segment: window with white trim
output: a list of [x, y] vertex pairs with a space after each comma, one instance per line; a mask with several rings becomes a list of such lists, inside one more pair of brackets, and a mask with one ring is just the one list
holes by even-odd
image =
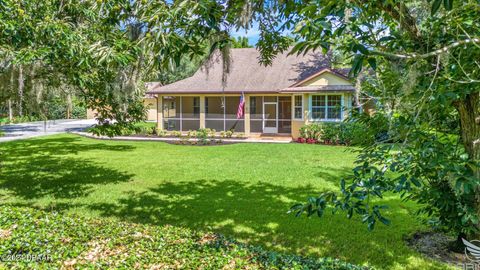
[[342, 118], [341, 113], [342, 115], [342, 95], [313, 95], [311, 98], [311, 112], [312, 120], [341, 120]]
[[301, 95], [297, 95], [295, 96], [294, 97], [294, 119], [303, 119], [303, 102], [302, 97]]

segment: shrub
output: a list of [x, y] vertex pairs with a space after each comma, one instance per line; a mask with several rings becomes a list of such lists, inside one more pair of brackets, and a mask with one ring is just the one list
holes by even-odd
[[[68, 105], [65, 99], [59, 98], [55, 98], [47, 102], [48, 110], [47, 115], [48, 119], [65, 119], [67, 116], [67, 109]], [[75, 99], [72, 102], [72, 110], [70, 115], [72, 119], [77, 119], [86, 118], [86, 114], [87, 108], [79, 101]]]
[[128, 136], [133, 135], [139, 132], [139, 130], [132, 129], [125, 127], [121, 127], [119, 132], [120, 136]]
[[232, 138], [232, 137], [234, 133], [232, 130], [229, 130], [225, 132], [226, 139], [227, 138]]
[[149, 133], [149, 135], [157, 135], [157, 129], [154, 125], [153, 127], [150, 127], [148, 131]]
[[211, 133], [211, 131], [210, 129], [202, 128], [200, 129], [198, 129], [196, 133], [196, 136], [199, 142], [203, 144], [208, 144], [209, 142], [208, 138]]
[[171, 134], [173, 137], [181, 137], [182, 135], [183, 134], [179, 131], [172, 131]]
[[143, 126], [139, 126], [141, 127], [136, 127], [134, 131], [135, 134], [144, 135], [149, 135], [149, 130], [151, 129]]
[[350, 121], [338, 123], [331, 122], [319, 123], [314, 123], [303, 126], [300, 130], [300, 138], [305, 140], [296, 140], [299, 142], [315, 143], [312, 141], [321, 141], [326, 144], [362, 145], [364, 145], [373, 143], [375, 136], [371, 135], [372, 130], [369, 134], [368, 126], [360, 122]]
[[36, 116], [32, 116], [26, 115], [28, 116], [17, 116], [13, 118], [11, 123], [15, 124], [28, 122], [41, 121], [46, 120]]
[[306, 125], [300, 128], [300, 137], [301, 137], [305, 139], [318, 139], [320, 136], [322, 132], [322, 128], [320, 124], [308, 124], [310, 125]]
[[324, 143], [328, 144], [332, 144], [339, 143], [340, 133], [339, 123], [324, 123], [322, 124], [321, 124], [323, 132], [322, 131], [321, 139]]
[[157, 129], [156, 132], [157, 136], [161, 137], [165, 137], [167, 135], [167, 131], [166, 131], [162, 129]]

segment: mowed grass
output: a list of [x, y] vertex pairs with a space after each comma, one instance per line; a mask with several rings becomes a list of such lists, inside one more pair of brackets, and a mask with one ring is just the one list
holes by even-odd
[[286, 213], [291, 205], [326, 190], [338, 190], [340, 178], [350, 173], [356, 155], [346, 147], [296, 144], [239, 144], [207, 147], [174, 145], [158, 142], [135, 142], [94, 140], [72, 135], [58, 135], [0, 144], [2, 164], [0, 171], [0, 200], [5, 204], [36, 207], [76, 213], [87, 216], [110, 218], [147, 224], [172, 225], [218, 232], [245, 242], [275, 250], [301, 255], [338, 258], [352, 263], [368, 265], [381, 269], [441, 269], [447, 266], [424, 258], [405, 244], [404, 237], [416, 231], [426, 229], [413, 214], [416, 209], [415, 204], [403, 202], [393, 195], [383, 201], [391, 207], [385, 214], [393, 221], [391, 226], [379, 225], [370, 233], [358, 217], [348, 220], [343, 213], [327, 214], [322, 218], [297, 218]]

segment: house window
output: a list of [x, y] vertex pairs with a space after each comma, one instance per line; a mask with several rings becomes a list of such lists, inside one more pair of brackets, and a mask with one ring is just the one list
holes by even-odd
[[315, 120], [320, 120], [325, 119], [326, 111], [326, 96], [314, 95], [316, 96], [312, 96], [312, 111], [311, 109], [312, 114], [312, 118]]
[[342, 108], [341, 110], [342, 104], [342, 95], [313, 95], [311, 101], [311, 110], [312, 120], [341, 120]]
[[297, 119], [302, 119], [303, 117], [303, 107], [302, 96], [298, 95], [296, 96], [294, 96], [294, 118]]
[[194, 97], [193, 100], [193, 111], [194, 115], [199, 115], [200, 113], [200, 98], [198, 97]]
[[327, 98], [327, 119], [332, 119], [336, 120], [337, 119], [341, 119], [341, 112], [342, 100], [341, 102], [342, 96], [340, 95], [328, 95]]

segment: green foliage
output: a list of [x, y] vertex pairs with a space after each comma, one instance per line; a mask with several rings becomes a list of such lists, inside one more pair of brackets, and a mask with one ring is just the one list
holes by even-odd
[[308, 139], [312, 139], [319, 140], [321, 135], [322, 135], [323, 130], [322, 129], [322, 125], [320, 124], [311, 124], [303, 126], [300, 129], [300, 136], [303, 138]]
[[307, 140], [310, 139], [328, 144], [360, 145], [370, 145], [380, 140], [385, 138], [386, 134], [384, 130], [388, 130], [388, 122], [382, 122], [384, 119], [376, 115], [372, 117], [365, 115], [361, 116], [369, 120], [369, 125], [356, 118], [349, 118], [347, 121], [338, 123], [334, 122], [314, 123], [303, 126], [300, 130], [300, 137]]
[[165, 130], [159, 129], [158, 128], [156, 132], [157, 136], [161, 137], [165, 137], [167, 135], [167, 131]]
[[[289, 1], [252, 6], [252, 18], [262, 21], [260, 39], [257, 45], [262, 53], [262, 62], [270, 63], [277, 53], [286, 49], [283, 45], [292, 34], [296, 42], [290, 54], [304, 54], [319, 48], [327, 53], [333, 47], [344, 54], [351, 67], [350, 76], [357, 77], [362, 84], [359, 102], [366, 98], [377, 101], [378, 113], [370, 119], [355, 115], [352, 120], [368, 126], [367, 131], [384, 130], [378, 133], [365, 135], [374, 144], [366, 144], [359, 155], [358, 166], [346, 180], [341, 194], [314, 199], [296, 209], [310, 212], [330, 204], [336, 209], [346, 210], [349, 215], [360, 214], [371, 230], [377, 221], [388, 223], [381, 213], [386, 211], [372, 198], [383, 196], [384, 192], [394, 191], [404, 198], [427, 204], [425, 210], [440, 227], [459, 234], [468, 233], [473, 237], [479, 235], [480, 222], [473, 216], [480, 214], [480, 200], [478, 196], [474, 199], [471, 190], [480, 191], [480, 149], [479, 145], [480, 93], [478, 86], [480, 79], [479, 59], [480, 55], [480, 7], [476, 1], [342, 1], [327, 0], [323, 1]], [[380, 142], [393, 143], [387, 146]], [[467, 189], [458, 189], [465, 184]]]
[[225, 137], [228, 138], [232, 138], [232, 137], [234, 133], [232, 130], [227, 130], [229, 131], [225, 131]]
[[181, 137], [182, 135], [183, 134], [179, 131], [172, 131], [171, 134], [173, 137]]
[[[219, 3], [199, 4], [195, 1], [178, 2], [174, 1], [64, 1], [59, 4], [57, 0], [29, 1], [3, 1], [0, 5], [0, 54], [3, 60], [0, 72], [1, 80], [7, 82], [2, 85], [2, 100], [11, 96], [11, 89], [15, 88], [5, 75], [14, 70], [28, 70], [28, 81], [29, 95], [22, 95], [18, 99], [35, 105], [37, 111], [44, 113], [49, 107], [43, 100], [50, 100], [50, 89], [73, 89], [89, 108], [97, 110], [99, 114], [98, 128], [94, 131], [104, 135], [113, 136], [124, 129], [133, 127], [132, 123], [142, 121], [145, 113], [141, 102], [144, 91], [144, 81], [156, 77], [159, 71], [171, 70], [179, 66], [182, 59], [202, 58], [211, 46], [217, 47], [230, 42], [225, 28], [232, 23], [232, 18], [220, 12], [211, 12], [225, 8]], [[4, 97], [5, 88], [9, 90], [9, 95]]]
[[247, 37], [240, 37], [240, 36], [235, 39], [236, 38], [231, 38], [232, 47], [235, 48], [253, 48], [253, 46], [251, 45], [249, 45], [249, 41]]
[[211, 129], [205, 128], [201, 128], [196, 131], [196, 138], [197, 138], [199, 143], [204, 144], [209, 144], [210, 142], [208, 139], [211, 133]]
[[[197, 230], [214, 231], [254, 245], [259, 245], [274, 251], [316, 257], [335, 257], [355, 264], [371, 266], [377, 269], [407, 268], [416, 269], [445, 269], [447, 265], [430, 260], [412, 249], [405, 243], [404, 236], [428, 229], [412, 214], [419, 208], [415, 202], [403, 202], [393, 194], [386, 194], [384, 199], [376, 202], [390, 206], [385, 214], [395, 226], [380, 227], [373, 233], [367, 231], [358, 216], [354, 216], [350, 222], [343, 214], [332, 215], [330, 210], [324, 213], [324, 218], [294, 219], [284, 212], [295, 202], [319, 191], [339, 192], [338, 179], [347, 176], [354, 165], [356, 155], [351, 148], [319, 145], [252, 143], [243, 143], [209, 147], [183, 147], [161, 142], [132, 142], [90, 139], [70, 134], [62, 134], [23, 140], [1, 143], [2, 163], [0, 182], [0, 194], [3, 204], [22, 205], [27, 204], [46, 209], [117, 221], [131, 221], [139, 224], [170, 225]], [[272, 239], [276, 239], [276, 244], [272, 246]], [[238, 153], [245, 153], [241, 158]]]
[[0, 245], [0, 254], [5, 255], [27, 254], [48, 256], [49, 261], [30, 262], [25, 260], [1, 262], [4, 267], [22, 269], [37, 268], [54, 269], [66, 267], [79, 268], [134, 268], [140, 265], [150, 268], [158, 265], [193, 269], [205, 267], [219, 269], [233, 265], [240, 268], [297, 269], [316, 269], [335, 270], [339, 269], [350, 270], [364, 268], [330, 258], [312, 259], [266, 251], [262, 248], [245, 245], [220, 235], [207, 232], [195, 231], [173, 226], [152, 226], [107, 220], [98, 220], [83, 218], [73, 215], [67, 215], [54, 212], [46, 212], [33, 209], [3, 206], [0, 211], [0, 229], [2, 233], [2, 241]]
[[186, 136], [189, 138], [196, 137], [197, 135], [197, 131], [191, 130], [188, 131]]
[[[47, 119], [67, 119], [67, 108], [68, 104], [64, 100], [59, 98], [55, 98], [47, 101], [47, 106], [48, 110], [46, 114]], [[72, 103], [72, 109], [70, 113], [70, 119], [82, 119], [86, 118], [86, 114], [87, 108], [82, 104], [75, 99]]]
[[[397, 193], [405, 200], [413, 200], [421, 204], [421, 208], [418, 213], [430, 217], [426, 222], [440, 229], [470, 235], [478, 233], [477, 227], [478, 219], [475, 208], [470, 207], [475, 203], [475, 188], [477, 180], [472, 169], [480, 165], [472, 163], [459, 145], [458, 138], [452, 138], [450, 134], [428, 130], [412, 132], [410, 122], [400, 118], [395, 130], [404, 135], [400, 140], [409, 144], [372, 144], [361, 150], [353, 175], [341, 180], [341, 195], [328, 192], [322, 194], [316, 198], [310, 198], [306, 204], [298, 204], [292, 207], [291, 211], [299, 215], [304, 212], [310, 215], [317, 213], [320, 217], [330, 203], [335, 209], [346, 211], [351, 218], [354, 213], [361, 215], [364, 222], [368, 224], [368, 229], [373, 229], [377, 221], [386, 224], [391, 222], [380, 213], [385, 209], [385, 205], [370, 204], [375, 199], [381, 199], [387, 193]], [[369, 120], [375, 121], [376, 117]]]
[[7, 119], [7, 123], [10, 123], [15, 124], [29, 122], [40, 121], [45, 120], [37, 116], [33, 116], [27, 115], [29, 116], [18, 116], [13, 118], [11, 122]]

